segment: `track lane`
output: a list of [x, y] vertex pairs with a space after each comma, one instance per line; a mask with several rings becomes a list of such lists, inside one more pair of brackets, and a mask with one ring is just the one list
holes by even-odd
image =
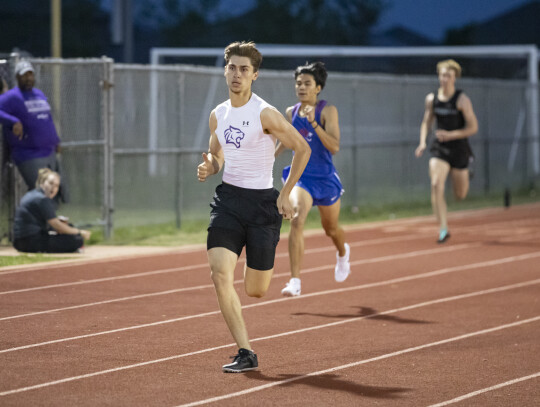
[[[371, 255], [379, 249], [361, 245], [357, 247], [364, 247], [370, 256], [364, 257], [365, 251], [361, 252], [355, 261], [361, 262], [364, 275], [355, 272], [350, 279], [352, 283], [363, 283], [364, 287], [361, 292], [361, 299], [366, 301], [367, 306], [351, 307], [351, 294], [356, 294], [353, 299], [358, 298], [359, 290], [353, 290], [340, 293], [336, 290], [335, 294], [324, 296], [325, 302], [321, 303], [321, 298], [314, 296], [310, 296], [310, 289], [312, 294], [316, 294], [319, 285], [327, 287], [331, 281], [331, 270], [316, 270], [305, 274], [304, 278], [309, 284], [305, 295], [300, 299], [287, 302], [281, 301], [271, 304], [272, 317], [268, 318], [268, 306], [263, 305], [250, 308], [261, 301], [242, 299], [247, 308], [245, 312], [249, 329], [262, 333], [272, 332], [280, 323], [284, 326], [296, 326], [299, 322], [304, 325], [309, 324], [320, 324], [321, 320], [326, 321], [345, 316], [356, 316], [370, 312], [384, 310], [383, 306], [396, 301], [401, 304], [411, 300], [417, 300], [426, 295], [446, 294], [453, 290], [461, 291], [498, 283], [515, 281], [515, 278], [519, 279], [538, 276], [536, 266], [539, 262], [522, 259], [517, 268], [514, 263], [496, 264], [488, 265], [486, 271], [478, 269], [464, 273], [467, 277], [460, 282], [459, 276], [462, 272], [451, 272], [437, 276], [433, 276], [431, 284], [427, 284], [428, 279], [424, 280], [398, 281], [386, 286], [377, 286], [377, 282], [393, 274], [404, 276], [410, 275], [414, 277], [416, 273], [420, 274], [415, 265], [415, 260], [422, 259], [422, 263], [430, 263], [432, 268], [434, 263], [427, 255], [417, 258], [402, 259], [389, 262], [383, 261], [376, 263], [369, 263]], [[189, 341], [190, 336], [185, 334], [185, 329], [191, 328], [186, 324], [180, 324], [174, 329], [163, 329], [159, 328], [139, 329], [137, 334], [130, 336], [137, 331], [130, 332], [128, 336], [121, 332], [117, 338], [114, 334], [108, 335], [119, 342], [115, 352], [107, 354], [107, 345], [110, 349], [110, 340], [102, 342], [91, 340], [86, 346], [76, 342], [44, 346], [39, 354], [44, 357], [44, 370], [51, 359], [64, 358], [70, 364], [77, 360], [77, 349], [83, 353], [88, 351], [87, 346], [94, 347], [94, 351], [88, 353], [89, 358], [78, 358], [83, 361], [82, 366], [87, 368], [91, 366], [101, 367], [108, 356], [112, 358], [113, 362], [135, 361], [145, 357], [153, 357], [155, 352], [168, 351], [167, 349], [155, 349], [163, 346], [163, 342], [175, 337]], [[492, 228], [483, 221], [471, 222], [467, 216], [454, 220], [456, 225], [463, 220], [463, 224], [459, 226], [459, 234], [456, 239], [452, 240], [451, 244], [456, 245], [476, 242], [480, 239], [484, 243], [475, 249], [484, 253], [462, 256], [456, 256], [457, 252], [446, 254], [454, 254], [454, 256], [442, 256], [441, 261], [445, 260], [450, 269], [479, 255], [485, 254], [493, 259], [493, 251], [498, 256], [504, 253], [522, 254], [527, 252], [532, 253], [540, 247], [538, 237], [532, 232], [536, 229], [534, 224], [528, 224], [517, 217], [510, 219], [505, 217], [506, 213], [494, 211], [489, 215], [498, 223]], [[97, 399], [106, 401], [110, 391], [115, 394], [132, 389], [131, 384], [141, 377], [153, 377], [147, 375], [146, 368], [157, 369], [157, 376], [163, 378], [156, 383], [144, 383], [155, 398], [158, 393], [160, 395], [154, 401], [163, 400], [165, 405], [177, 405], [178, 376], [185, 376], [184, 371], [173, 373], [177, 359], [172, 359], [164, 362], [121, 371], [113, 372], [81, 380], [76, 386], [87, 390], [93, 387], [93, 379], [97, 380], [98, 386], [104, 386], [107, 390], [103, 395], [99, 395]], [[418, 234], [426, 233], [433, 227], [421, 222], [404, 222], [400, 225], [383, 226], [377, 233], [377, 239], [385, 239], [389, 233]], [[201, 360], [218, 361], [218, 366], [226, 352], [222, 349], [182, 358], [181, 365], [187, 367], [186, 373], [200, 370]], [[191, 336], [193, 344], [197, 344], [201, 337], [209, 337], [215, 339], [219, 339], [222, 333], [227, 350], [227, 339], [229, 340], [226, 329], [218, 314], [211, 317], [215, 323], [209, 322], [208, 318], [202, 318], [210, 328], [206, 334], [200, 329], [197, 335]], [[383, 323], [405, 327], [412, 326], [422, 331], [434, 326], [429, 321], [425, 323], [413, 322], [419, 320], [408, 314], [406, 316], [395, 318], [369, 318]], [[392, 247], [386, 253], [403, 253], [410, 252], [409, 244], [416, 246], [416, 250], [423, 250], [427, 247], [433, 247], [431, 240], [424, 237], [414, 242], [405, 242], [404, 246], [398, 239], [386, 244]], [[133, 302], [129, 301], [108, 311], [103, 303], [103, 313], [101, 319], [113, 320], [116, 324], [116, 319], [110, 317], [116, 313], [120, 314], [133, 313], [137, 308], [132, 308]], [[263, 348], [273, 349], [285, 337], [278, 337], [255, 341], [256, 350], [262, 355], [266, 354]], [[56, 332], [55, 328], [66, 322], [66, 318], [75, 309], [67, 312], [58, 312], [52, 313], [46, 317], [49, 318], [62, 313], [64, 318], [50, 319], [48, 334]], [[137, 403], [146, 399], [147, 394], [138, 394], [145, 389], [137, 389], [137, 393], [124, 399], [116, 398], [119, 404], [145, 405]], [[328, 257], [329, 251], [324, 249], [324, 236], [314, 247], [314, 252], [309, 257], [320, 264], [321, 254], [324, 258]], [[67, 391], [63, 400], [71, 400], [73, 404], [79, 404], [74, 401], [79, 400], [82, 393], [74, 391]], [[150, 349], [147, 354], [139, 351], [139, 354], [122, 352], [122, 345], [137, 350], [141, 350], [141, 343]], [[478, 301], [476, 305], [470, 304], [471, 309], [478, 314], [485, 313], [485, 301]], [[269, 295], [278, 295], [281, 287], [275, 285], [278, 280], [286, 281], [286, 272], [285, 276], [279, 277], [273, 282]], [[347, 337], [350, 330], [343, 325], [336, 329], [331, 338], [337, 334], [342, 341], [341, 336]], [[522, 297], [534, 304], [533, 299], [538, 298], [538, 289], [536, 288]], [[311, 346], [313, 341], [320, 335], [310, 336], [312, 334], [326, 329], [309, 330], [309, 339], [301, 343]], [[163, 399], [160, 392], [166, 391], [168, 382], [177, 388]], [[321, 304], [327, 305], [337, 314], [331, 315], [321, 313]], [[510, 311], [520, 310], [521, 305], [516, 306], [513, 301], [506, 304]], [[365, 333], [364, 337], [380, 337], [377, 333], [372, 330]], [[84, 313], [79, 313], [79, 319], [85, 318], [93, 313], [91, 309]], [[292, 304], [300, 304], [294, 315], [291, 311]], [[191, 298], [184, 296], [178, 296], [179, 303]], [[57, 385], [69, 390], [70, 382]], [[428, 287], [427, 292], [417, 292], [413, 285], [419, 289]], [[443, 286], [434, 289], [433, 284], [434, 280]], [[99, 377], [109, 376], [106, 382], [102, 383]], [[158, 313], [151, 313], [146, 317], [155, 318]], [[28, 351], [17, 351], [12, 353], [22, 355]], [[283, 315], [291, 315], [283, 324]], [[292, 336], [296, 338], [305, 335], [299, 333]], [[191, 302], [185, 310], [191, 312]], [[51, 392], [51, 400], [55, 399], [55, 392]], [[87, 400], [97, 400], [94, 394], [94, 398], [87, 396]], [[73, 358], [69, 358], [70, 351], [74, 351]], [[508, 229], [504, 229], [513, 224], [513, 229]], [[95, 352], [95, 348], [100, 347], [104, 348]], [[219, 375], [215, 378], [219, 379], [226, 375]], [[389, 394], [392, 394], [392, 387], [389, 387]], [[121, 285], [114, 284], [122, 291]], [[107, 295], [115, 295], [112, 290]], [[242, 377], [233, 380], [243, 381]], [[460, 329], [467, 327], [456, 325]], [[61, 369], [66, 366], [59, 363]], [[426, 310], [433, 308], [433, 303]], [[146, 329], [148, 333], [140, 334]], [[207, 299], [206, 294], [200, 296]], [[363, 383], [352, 381], [353, 384]], [[25, 322], [31, 322], [32, 317]], [[191, 329], [197, 328], [192, 324]], [[393, 235], [394, 238], [402, 235]], [[535, 361], [534, 357], [528, 359]], [[486, 273], [490, 278], [485, 278]], [[208, 378], [203, 378], [204, 383]], [[505, 239], [510, 235], [511, 239]], [[458, 307], [461, 308], [461, 300]], [[46, 400], [46, 396], [40, 400]], [[258, 405], [262, 401], [258, 399]], [[145, 370], [142, 374], [140, 369]], [[60, 330], [65, 328], [59, 326]], [[370, 391], [369, 387], [365, 390]], [[219, 330], [220, 334], [216, 335]], [[384, 253], [382, 249], [380, 253]]]
[[[507, 291], [505, 305], [499, 302], [500, 292], [472, 296], [413, 308], [409, 306], [406, 310], [392, 312], [396, 318], [392, 320], [382, 319], [376, 315], [366, 318], [359, 318], [349, 323], [340, 323], [331, 327], [301, 332], [293, 336], [279, 336], [264, 340], [253, 340], [254, 345], [264, 361], [264, 375], [271, 377], [292, 375], [297, 377], [299, 372], [308, 372], [345, 365], [352, 360], [368, 360], [397, 352], [401, 354], [404, 349], [444, 340], [450, 337], [468, 334], [476, 330], [491, 329], [496, 326], [515, 322], [515, 311], [521, 315], [520, 321], [535, 317], [527, 299], [538, 291], [530, 286]], [[140, 400], [151, 395], [159, 397], [154, 391], [156, 386], [160, 386], [168, 397], [173, 393], [182, 400], [190, 400], [208, 394], [221, 394], [224, 388], [233, 393], [251, 383], [248, 375], [224, 375], [216, 369], [196, 369], [206, 362], [220, 356], [211, 350], [209, 354], [201, 354], [132, 369], [105, 374], [32, 390], [23, 391], [31, 400], [37, 397], [47, 397], [52, 387], [58, 387], [56, 394], [68, 394], [78, 393], [81, 400], [88, 399], [89, 395], [83, 396], [91, 388], [105, 388], [100, 394], [114, 404], [145, 405]], [[134, 381], [142, 386], [130, 397], [124, 394], [122, 388], [107, 388], [110, 381], [128, 383]], [[497, 311], [488, 318], [475, 311], [479, 307], [491, 307]], [[399, 320], [424, 320], [438, 323], [400, 323]], [[284, 352], [276, 353], [275, 349], [290, 349], [285, 358], [280, 357]], [[182, 380], [176, 383], [176, 391], [163, 383]], [[333, 340], [313, 340], [326, 334]], [[369, 338], [377, 338], [377, 342], [371, 342]], [[205, 386], [201, 388], [196, 385], [203, 382]], [[61, 389], [69, 385], [70, 391]], [[223, 350], [216, 353], [226, 354]], [[173, 369], [177, 374], [171, 375]], [[184, 373], [190, 372], [188, 378]], [[184, 393], [189, 388], [189, 394]]]
[[[30, 318], [0, 321], [0, 327], [4, 327], [0, 333], [0, 350], [5, 349], [4, 343], [18, 343], [20, 347], [33, 342], [42, 342], [64, 337], [78, 336], [82, 332], [88, 335], [98, 331], [106, 331], [138, 325], [157, 324], [161, 321], [172, 321], [189, 316], [216, 311], [217, 307], [212, 285], [207, 284], [202, 288], [170, 295], [166, 298], [158, 297], [147, 297], [132, 301], [128, 304], [120, 303], [109, 303], [94, 307], [91, 311], [79, 308], [66, 312], [40, 315]], [[460, 246], [460, 245], [439, 247], [422, 251], [402, 253], [404, 257], [383, 257], [378, 259], [367, 259], [356, 261], [364, 265], [359, 271], [353, 264], [353, 274], [344, 286], [368, 284], [397, 278], [414, 279], [417, 274], [433, 272], [433, 267], [426, 256], [436, 252], [438, 257], [435, 266], [444, 264], [448, 266], [438, 270], [437, 274], [448, 271], [453, 272], [452, 267], [459, 267], [456, 271], [460, 271], [461, 256], [465, 256], [469, 261], [480, 260], [479, 266], [497, 264], [498, 258], [516, 250], [512, 247], [508, 249], [488, 247], [481, 251], [474, 247], [465, 246], [463, 250], [456, 250], [461, 255], [456, 257], [454, 249]], [[309, 273], [309, 268], [304, 274], [304, 298], [310, 291], [328, 288], [328, 283], [340, 290], [340, 285], [332, 282], [333, 263], [322, 268], [318, 267], [313, 268], [314, 273]], [[246, 297], [242, 289], [241, 269], [237, 269], [237, 285], [244, 305], [258, 305], [275, 298], [281, 299], [279, 279], [283, 285], [288, 278], [288, 274], [275, 280], [265, 301]], [[423, 261], [418, 264], [418, 259], [410, 253], [420, 253]], [[59, 326], [51, 337], [49, 326]], [[62, 295], [57, 295], [53, 301], [64, 301]], [[502, 263], [514, 260], [515, 256], [510, 256]], [[62, 324], [66, 317], [72, 323]], [[80, 291], [71, 294], [76, 296]], [[381, 264], [385, 265], [381, 271]], [[126, 313], [127, 306], [130, 312]]]
[[[398, 303], [416, 303], [419, 298], [426, 298], [431, 301], [441, 296], [462, 290], [463, 280], [468, 281], [470, 287], [485, 288], [487, 276], [490, 280], [489, 285], [496, 283], [499, 278], [508, 283], [518, 276], [509, 276], [503, 263], [496, 272], [491, 268], [482, 268], [466, 266], [444, 275], [439, 274], [437, 270], [427, 278], [417, 279], [405, 278], [362, 286], [357, 289], [330, 290], [323, 304], [318, 295], [307, 295], [291, 299], [280, 299], [272, 301], [267, 305], [258, 305], [253, 308], [246, 306], [245, 317], [251, 332], [260, 335], [275, 335], [275, 329], [294, 330], [301, 326], [307, 327], [320, 324], [320, 320], [359, 316], [389, 308]], [[42, 348], [13, 352], [17, 355], [0, 354], [7, 368], [4, 373], [16, 374], [20, 358], [32, 362], [36, 373], [42, 369], [45, 376], [51, 372], [57, 373], [70, 366], [75, 369], [81, 368], [77, 361], [81, 359], [100, 361], [106, 364], [117, 362], [111, 355], [132, 360], [156, 357], [165, 357], [179, 349], [189, 352], [200, 348], [200, 338], [227, 344], [230, 339], [219, 312], [215, 311], [212, 315], [196, 320], [186, 320], [161, 326], [151, 326], [143, 329], [118, 332], [96, 338], [90, 337], [72, 342], [62, 342], [56, 345], [46, 345]], [[50, 369], [48, 356], [51, 352], [60, 353], [64, 358], [55, 369]], [[519, 278], [528, 278], [538, 276], [533, 263], [527, 271], [524, 263]], [[319, 316], [321, 308], [330, 308], [337, 313], [326, 316]], [[182, 341], [177, 344], [169, 339], [165, 344], [162, 338], [173, 338], [181, 336]], [[272, 318], [268, 318], [268, 307], [273, 308]], [[441, 286], [433, 287], [433, 281], [441, 281]], [[11, 382], [14, 377], [5, 377], [5, 382]], [[361, 304], [372, 304], [369, 308]]]

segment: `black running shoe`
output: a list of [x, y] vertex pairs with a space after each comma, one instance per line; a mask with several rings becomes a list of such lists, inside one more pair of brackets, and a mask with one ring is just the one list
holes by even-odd
[[223, 372], [232, 373], [238, 373], [250, 371], [256, 369], [258, 365], [257, 355], [252, 351], [242, 348], [240, 348], [237, 355], [232, 357], [234, 362], [222, 366]]

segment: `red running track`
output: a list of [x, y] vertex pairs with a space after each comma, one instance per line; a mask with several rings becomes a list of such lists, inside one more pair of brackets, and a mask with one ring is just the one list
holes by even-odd
[[346, 229], [352, 252], [352, 274], [343, 284], [333, 282], [335, 251], [329, 239], [319, 231], [307, 234], [302, 297], [281, 298], [280, 291], [289, 277], [286, 237], [280, 242], [272, 285], [265, 299], [253, 299], [243, 294], [242, 277], [243, 258], [237, 269], [237, 287], [254, 349], [259, 357], [260, 369], [246, 374], [222, 374], [220, 367], [237, 351], [219, 312], [203, 248], [161, 255], [14, 270], [0, 269], [0, 406], [178, 406], [182, 405], [259, 406], [449, 406], [539, 406], [540, 400], [540, 204], [450, 214], [452, 237], [445, 245], [435, 244], [436, 228], [431, 217], [384, 222]]

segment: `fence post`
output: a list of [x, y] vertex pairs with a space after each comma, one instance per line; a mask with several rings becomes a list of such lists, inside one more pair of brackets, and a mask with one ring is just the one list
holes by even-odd
[[529, 102], [528, 117], [528, 136], [529, 141], [528, 145], [531, 152], [532, 173], [536, 178], [540, 173], [540, 133], [538, 120], [540, 109], [539, 110], [538, 89], [538, 66], [539, 58], [538, 49], [533, 45], [530, 49], [528, 57], [528, 98]]
[[[13, 231], [13, 227], [16, 209], [23, 195], [26, 193], [27, 189], [26, 185], [21, 176], [13, 160], [11, 158], [10, 169], [12, 170], [10, 175], [11, 179], [10, 190], [9, 223], [9, 240], [14, 241]], [[15, 77], [14, 73], [15, 67], [21, 58], [18, 53], [12, 53], [10, 56], [10, 63], [11, 67], [10, 72], [12, 73], [11, 80]], [[14, 87], [18, 84], [14, 83]]]
[[175, 189], [175, 202], [176, 228], [181, 229], [182, 213], [183, 191], [183, 185], [182, 178], [184, 174], [182, 170], [183, 165], [182, 161], [183, 157], [182, 148], [182, 142], [184, 130], [183, 126], [185, 113], [185, 73], [180, 73], [178, 80], [179, 113], [178, 115], [179, 121], [178, 125], [179, 133], [177, 140], [177, 146], [179, 150], [177, 154], [175, 154], [176, 162]]
[[483, 168], [484, 172], [484, 193], [485, 195], [489, 194], [491, 186], [490, 159], [490, 151], [491, 145], [490, 141], [491, 129], [492, 131], [491, 125], [492, 121], [490, 116], [489, 101], [491, 98], [491, 86], [487, 83], [483, 86], [486, 90], [484, 100], [484, 106], [488, 106], [487, 111], [487, 127], [486, 131], [482, 132], [483, 136], [484, 164]]
[[359, 84], [356, 79], [353, 84], [353, 133], [352, 156], [353, 165], [352, 186], [352, 198], [353, 196], [351, 210], [354, 213], [358, 212], [358, 205], [359, 207], [358, 198], [358, 161], [357, 152], [358, 146], [357, 123], [357, 119], [358, 115], [357, 110], [358, 109], [357, 98]]
[[103, 213], [105, 238], [110, 239], [113, 234], [114, 191], [114, 64], [112, 59], [103, 57], [103, 66], [102, 97], [102, 119], [104, 142], [104, 202]]

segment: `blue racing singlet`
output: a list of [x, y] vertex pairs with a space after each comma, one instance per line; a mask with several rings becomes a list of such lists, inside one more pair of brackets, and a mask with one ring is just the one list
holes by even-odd
[[[344, 191], [339, 177], [332, 161], [332, 155], [328, 149], [324, 146], [313, 127], [305, 117], [301, 117], [297, 114], [302, 103], [298, 103], [293, 107], [292, 114], [292, 124], [304, 138], [308, 143], [311, 149], [311, 155], [307, 165], [296, 186], [303, 188], [310, 194], [313, 199], [313, 206], [328, 206], [332, 205], [339, 200]], [[315, 107], [315, 120], [321, 128], [321, 113], [327, 102], [321, 99]], [[282, 176], [283, 183], [288, 178], [290, 170], [290, 166], [284, 168]]]
[[[308, 143], [311, 149], [311, 155], [303, 174], [312, 176], [325, 177], [329, 177], [336, 171], [332, 161], [332, 155], [328, 149], [322, 143], [313, 127], [309, 122], [306, 117], [302, 117], [298, 115], [301, 103], [297, 103], [293, 108], [292, 113], [292, 124]], [[321, 123], [321, 113], [328, 101], [320, 100], [315, 107], [315, 119], [319, 126], [323, 127]]]

